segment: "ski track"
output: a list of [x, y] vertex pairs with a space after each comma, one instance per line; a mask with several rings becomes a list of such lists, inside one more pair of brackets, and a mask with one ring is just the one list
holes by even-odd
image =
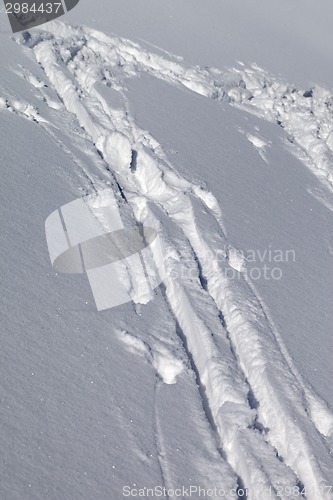
[[[164, 294], [177, 324], [179, 336], [196, 376], [204, 410], [216, 437], [216, 444], [230, 471], [229, 485], [242, 484], [248, 489], [247, 499], [263, 500], [271, 487], [272, 497], [278, 498], [277, 487], [283, 488], [279, 498], [299, 498], [299, 494], [289, 495], [284, 493], [286, 487], [305, 486], [307, 499], [314, 500], [333, 498], [332, 493], [320, 489], [330, 485], [332, 462], [328, 439], [333, 435], [333, 415], [326, 405], [302, 379], [286, 349], [264, 303], [250, 282], [244, 280], [230, 281], [225, 272], [229, 261], [221, 262], [215, 257], [222, 245], [230, 246], [223, 226], [221, 210], [213, 194], [180, 176], [173, 168], [160, 145], [150, 133], [139, 128], [133, 120], [122, 81], [144, 71], [169, 83], [178, 85], [217, 101], [225, 101], [273, 122], [284, 128], [308, 167], [332, 190], [333, 186], [332, 158], [333, 144], [332, 96], [324, 89], [314, 88], [306, 92], [300, 91], [272, 76], [257, 66], [231, 70], [227, 73], [216, 69], [188, 68], [180, 59], [169, 54], [165, 57], [148, 51], [133, 42], [83, 27], [73, 27], [54, 21], [44, 30], [23, 33], [16, 41], [33, 51], [47, 78], [47, 84], [22, 67], [17, 71], [36, 91], [61, 122], [64, 109], [78, 122], [81, 128], [73, 131], [74, 142], [96, 156], [98, 168], [111, 176], [111, 186], [119, 187], [124, 209], [138, 221], [158, 229], [163, 247], [163, 263], [159, 254], [154, 255], [157, 264], [166, 269]], [[45, 129], [74, 162], [91, 189], [98, 191], [101, 187], [61, 137], [61, 129], [41, 116], [37, 108], [8, 94], [6, 99], [0, 97], [0, 110], [7, 110], [34, 121]], [[219, 239], [207, 227], [198, 227], [194, 207], [204, 205], [212, 222], [218, 229]], [[103, 83], [118, 93], [122, 106], [110, 106], [98, 90]], [[183, 236], [181, 241], [174, 241], [161, 221], [166, 216]], [[145, 347], [147, 358], [159, 374], [156, 350]], [[163, 440], [156, 420], [156, 440], [159, 453]], [[167, 466], [159, 455], [161, 473], [167, 484]], [[186, 278], [186, 268], [193, 270], [196, 265], [196, 278]], [[257, 147], [264, 147], [251, 137], [250, 141]], [[181, 369], [176, 363], [175, 379]]]

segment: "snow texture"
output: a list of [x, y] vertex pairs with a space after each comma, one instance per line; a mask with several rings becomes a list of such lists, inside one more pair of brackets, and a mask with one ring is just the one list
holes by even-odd
[[[84, 26], [74, 26], [55, 21], [14, 39], [28, 62], [12, 70], [22, 83], [23, 96], [3, 85], [0, 98], [1, 117], [11, 118], [24, 135], [27, 120], [45, 146], [52, 161], [30, 174], [43, 179], [43, 169], [56, 169], [62, 157], [69, 170], [61, 169], [61, 175], [47, 191], [49, 195], [64, 182], [75, 187], [79, 181], [85, 193], [96, 193], [102, 219], [106, 208], [117, 203], [123, 225], [141, 224], [157, 229], [162, 250], [152, 248], [155, 266], [166, 269], [163, 285], [153, 293], [133, 294], [133, 305], [100, 314], [82, 305], [87, 290], [84, 278], [54, 276], [43, 251], [42, 264], [29, 260], [34, 250], [28, 245], [28, 267], [47, 275], [43, 301], [38, 321], [27, 309], [10, 326], [10, 330], [22, 332], [22, 323], [47, 335], [48, 325], [54, 324], [55, 340], [30, 335], [26, 367], [37, 363], [29, 378], [43, 372], [43, 363], [51, 363], [51, 374], [46, 382], [38, 380], [38, 404], [54, 395], [41, 426], [32, 405], [28, 408], [42, 444], [36, 442], [35, 457], [29, 458], [29, 451], [22, 451], [22, 470], [13, 456], [6, 459], [3, 499], [82, 498], [120, 498], [122, 484], [164, 485], [169, 488], [195, 481], [203, 486], [216, 485], [249, 500], [272, 498], [299, 498], [299, 490], [307, 500], [331, 499], [333, 411], [303, 376], [285, 346], [281, 325], [275, 322], [260, 293], [247, 274], [247, 255], [228, 237], [221, 200], [204, 184], [205, 172], [202, 168], [202, 179], [181, 173], [174, 165], [173, 156], [153, 133], [140, 126], [130, 100], [131, 81], [143, 76], [193, 95], [205, 105], [230, 107], [245, 116], [253, 116], [280, 128], [284, 134], [283, 150], [299, 160], [319, 187], [311, 191], [330, 214], [333, 188], [333, 135], [332, 93], [322, 88], [300, 89], [254, 64], [224, 70], [187, 65], [181, 58]], [[267, 170], [270, 166], [271, 140], [259, 131], [240, 128], [235, 132]], [[11, 375], [4, 377], [5, 410], [18, 403], [27, 373], [22, 364], [17, 371], [23, 370], [12, 389]], [[74, 187], [49, 203], [43, 193], [38, 193], [36, 202], [45, 216], [79, 196]], [[16, 454], [30, 446], [21, 424], [11, 423], [6, 416], [4, 427], [21, 433], [13, 445]], [[62, 432], [57, 426], [64, 398], [67, 405]], [[79, 409], [86, 397], [90, 408], [86, 418]], [[69, 233], [79, 232], [72, 244], [82, 240], [79, 222]], [[71, 316], [77, 324], [76, 333], [65, 321]], [[11, 343], [6, 354], [14, 361], [15, 355]], [[62, 383], [68, 384], [68, 393], [62, 398]], [[105, 189], [113, 189], [112, 199], [107, 198]], [[38, 298], [43, 291], [36, 288], [32, 293]], [[101, 228], [92, 224], [92, 236]], [[91, 453], [98, 461], [92, 467]], [[79, 362], [89, 357], [86, 367]], [[54, 468], [53, 480], [46, 484]], [[60, 434], [60, 447], [54, 444]], [[11, 311], [10, 296], [6, 307]], [[92, 432], [91, 439], [82, 435]], [[26, 231], [18, 225], [19, 234]]]

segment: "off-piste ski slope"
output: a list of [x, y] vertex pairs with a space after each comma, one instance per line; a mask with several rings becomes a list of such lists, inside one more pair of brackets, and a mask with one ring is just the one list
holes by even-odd
[[[13, 64], [12, 71], [27, 84], [33, 96], [30, 102], [1, 89], [0, 108], [3, 114], [10, 112], [33, 122], [69, 159], [87, 193], [96, 193], [100, 205], [108, 203], [102, 189], [113, 187], [120, 211], [130, 225], [138, 222], [158, 229], [165, 259], [155, 264], [166, 267], [166, 276], [159, 290], [133, 306], [135, 314], [127, 319], [115, 315], [108, 332], [128, 353], [129, 358], [151, 367], [157, 375], [153, 387], [137, 374], [143, 392], [154, 391], [154, 398], [145, 400], [154, 408], [151, 428], [157, 452], [156, 457], [138, 456], [143, 468], [152, 469], [162, 485], [170, 489], [180, 484], [180, 478], [207, 488], [217, 485], [226, 492], [226, 498], [304, 498], [316, 500], [333, 498], [331, 489], [333, 464], [332, 455], [333, 412], [300, 374], [284, 344], [280, 330], [247, 274], [241, 251], [229, 241], [220, 204], [214, 194], [201, 183], [180, 174], [151, 130], [142, 129], [136, 121], [126, 89], [128, 81], [144, 74], [213, 101], [215, 106], [230, 105], [284, 128], [291, 153], [298, 157], [323, 187], [318, 196], [328, 211], [332, 211], [330, 193], [333, 189], [333, 122], [331, 93], [320, 88], [297, 89], [255, 65], [226, 71], [189, 66], [181, 58], [85, 27], [55, 22], [15, 37], [29, 63], [18, 67]], [[179, 393], [174, 400], [162, 387], [176, 386], [186, 379], [186, 405], [188, 413], [170, 409], [179, 405]], [[245, 135], [261, 160], [269, 164], [266, 154], [270, 145], [259, 133]], [[131, 481], [131, 458], [125, 458], [128, 468], [118, 473], [134, 488], [146, 485]], [[160, 312], [159, 326], [153, 321], [150, 329], [148, 298]], [[121, 498], [120, 482], [113, 478], [108, 485], [111, 497]], [[131, 399], [131, 383], [118, 381], [116, 391]], [[84, 161], [85, 154], [96, 167], [92, 172]], [[118, 457], [137, 452], [125, 449], [118, 452]], [[7, 490], [6, 500], [20, 498]], [[44, 498], [41, 492], [35, 491], [35, 498]], [[31, 61], [32, 56], [38, 65], [35, 71]], [[236, 268], [237, 280], [229, 277]], [[54, 489], [48, 498], [58, 498]], [[137, 409], [134, 396], [133, 411], [146, 411]]]

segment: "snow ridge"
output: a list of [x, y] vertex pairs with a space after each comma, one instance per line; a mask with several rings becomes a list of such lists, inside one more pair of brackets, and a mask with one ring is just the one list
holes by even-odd
[[[307, 90], [300, 90], [282, 80], [271, 75], [263, 69], [254, 64], [249, 68], [232, 68], [229, 78], [238, 78], [236, 86], [227, 84], [223, 94], [219, 94], [218, 99], [227, 97], [233, 104], [279, 125], [287, 132], [289, 142], [296, 145], [297, 151], [293, 150], [321, 180], [331, 191], [333, 187], [333, 94], [327, 90], [317, 86]], [[222, 76], [228, 81], [228, 77]]]
[[[261, 300], [246, 279], [233, 281], [227, 276], [228, 256], [222, 262], [215, 257], [222, 245], [230, 247], [222, 222], [222, 214], [217, 201], [210, 192], [178, 175], [159, 144], [150, 133], [139, 128], [131, 115], [123, 83], [124, 79], [145, 71], [169, 83], [176, 84], [215, 100], [225, 100], [280, 124], [302, 149], [310, 167], [333, 187], [331, 157], [333, 144], [329, 126], [331, 118], [328, 94], [316, 89], [306, 96], [283, 84], [255, 66], [249, 69], [235, 70], [226, 78], [217, 70], [188, 68], [175, 58], [165, 58], [145, 50], [137, 44], [83, 27], [72, 27], [55, 21], [47, 26], [47, 30], [21, 35], [19, 42], [31, 49], [61, 101], [53, 109], [65, 108], [83, 128], [87, 148], [102, 156], [101, 169], [107, 169], [135, 219], [158, 230], [163, 247], [167, 272], [164, 293], [179, 329], [179, 334], [196, 373], [205, 412], [216, 437], [216, 445], [226, 462], [226, 485], [243, 485], [248, 488], [247, 499], [263, 499], [270, 488], [273, 498], [299, 498], [285, 494], [286, 487], [306, 486], [306, 498], [316, 500], [333, 498], [325, 486], [329, 486], [332, 460], [327, 438], [333, 435], [333, 414], [311, 389], [305, 385], [293, 364]], [[122, 339], [129, 347], [146, 356], [166, 383], [173, 383], [183, 367], [173, 360], [173, 370], [165, 369], [164, 359], [171, 357], [162, 349], [151, 351], [140, 339], [121, 332]], [[195, 211], [196, 206], [204, 206], [216, 230], [213, 234], [196, 220]], [[111, 107], [98, 90], [103, 83], [118, 93], [121, 106]], [[166, 217], [183, 236], [181, 241], [175, 241], [161, 220]], [[38, 91], [46, 91], [33, 76], [24, 74], [24, 78]], [[24, 116], [32, 116], [27, 105], [14, 106]], [[41, 126], [58, 138], [56, 127], [43, 122]], [[193, 263], [197, 268], [196, 278], [185, 269], [193, 269]], [[320, 118], [323, 125], [318, 129], [313, 123]], [[154, 255], [158, 265], [162, 255]], [[309, 125], [304, 135], [304, 120]], [[278, 487], [284, 488], [278, 497]], [[14, 107], [4, 104], [3, 109]]]

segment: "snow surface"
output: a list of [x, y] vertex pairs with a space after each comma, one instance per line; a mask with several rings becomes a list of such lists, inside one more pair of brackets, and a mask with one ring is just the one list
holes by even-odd
[[[329, 42], [332, 37], [327, 12], [332, 12], [331, 4], [324, 0], [315, 10], [306, 8], [309, 2], [286, 3], [268, 19], [267, 3], [257, 0], [253, 3], [190, 0], [161, 2], [118, 0], [111, 3], [82, 1], [68, 17], [11, 38], [1, 35], [0, 127], [2, 132], [1, 239], [2, 314], [0, 499], [9, 500], [123, 498], [123, 488], [164, 487], [168, 489], [198, 486], [223, 490], [226, 498], [300, 498], [317, 500], [333, 498], [332, 481], [333, 408], [332, 379], [333, 220], [333, 125]], [[137, 296], [132, 303], [98, 313], [85, 275], [62, 275], [52, 270], [45, 235], [45, 220], [56, 210], [85, 195], [100, 196], [111, 188], [123, 223], [157, 228], [163, 252], [154, 252], [155, 265], [165, 268], [165, 279], [150, 301]], [[207, 494], [193, 498], [222, 498], [222, 494]], [[299, 64], [284, 55], [291, 52]]]

